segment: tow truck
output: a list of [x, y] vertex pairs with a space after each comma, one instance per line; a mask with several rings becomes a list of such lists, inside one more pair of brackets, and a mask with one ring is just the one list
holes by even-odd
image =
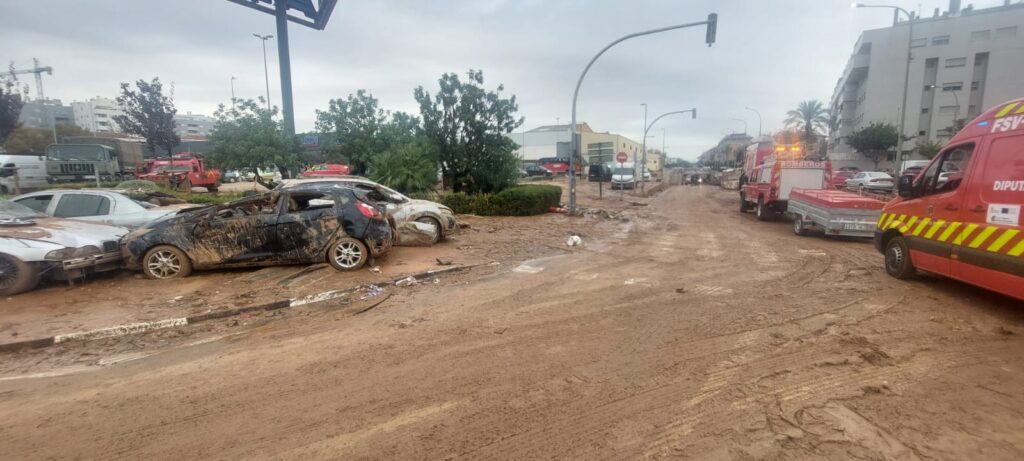
[[217, 192], [219, 187], [221, 172], [217, 169], [209, 168], [202, 157], [196, 154], [186, 153], [181, 153], [168, 157], [146, 160], [140, 171], [136, 174], [136, 178], [167, 184], [173, 188], [187, 191], [194, 187], [204, 187], [210, 192]]
[[752, 209], [756, 210], [757, 219], [764, 221], [772, 219], [786, 212], [791, 191], [795, 188], [806, 189], [827, 189], [831, 183], [831, 162], [806, 159], [804, 146], [800, 143], [785, 144], [776, 142], [770, 138], [760, 140], [748, 146], [740, 188], [740, 212], [744, 213]]

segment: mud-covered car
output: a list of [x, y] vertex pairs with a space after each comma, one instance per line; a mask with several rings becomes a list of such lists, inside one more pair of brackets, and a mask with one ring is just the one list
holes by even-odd
[[347, 271], [362, 268], [371, 257], [377, 257], [389, 250], [393, 243], [394, 231], [381, 206], [373, 203], [363, 192], [349, 187], [326, 184], [270, 192], [249, 197], [227, 204], [180, 211], [174, 216], [150, 223], [129, 233], [123, 240], [122, 249], [127, 267], [143, 271], [148, 278], [165, 279], [185, 277], [194, 269], [241, 267], [328, 262], [338, 270]]
[[121, 269], [122, 261], [118, 248], [120, 238], [129, 231], [125, 228], [94, 223], [50, 217], [19, 204], [5, 200], [0, 200], [0, 296], [12, 295], [33, 289], [41, 279], [64, 280], [78, 278], [93, 272]]

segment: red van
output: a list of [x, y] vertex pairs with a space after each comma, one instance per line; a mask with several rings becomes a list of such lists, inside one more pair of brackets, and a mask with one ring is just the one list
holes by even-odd
[[884, 254], [886, 271], [895, 278], [911, 277], [917, 269], [953, 278], [1019, 299], [1024, 301], [1024, 234], [1022, 230], [1021, 209], [1024, 204], [1024, 97], [995, 107], [973, 120], [951, 139], [917, 177], [901, 176], [898, 181], [898, 197], [884, 206], [874, 234], [875, 247]]

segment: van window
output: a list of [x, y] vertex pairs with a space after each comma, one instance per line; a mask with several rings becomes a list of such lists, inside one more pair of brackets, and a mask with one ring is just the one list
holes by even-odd
[[1024, 135], [998, 138], [992, 142], [984, 167], [975, 176], [979, 182], [982, 200], [987, 203], [1017, 204], [1024, 203]]
[[102, 196], [83, 194], [64, 194], [60, 199], [54, 212], [55, 217], [67, 218], [91, 216], [102, 216], [109, 214], [110, 203], [109, 199]]
[[938, 160], [934, 161], [922, 177], [924, 195], [949, 192], [957, 189], [962, 181], [967, 171], [975, 146], [972, 142], [948, 148], [939, 154]]
[[37, 195], [16, 200], [15, 202], [22, 205], [39, 212], [44, 213], [52, 199], [52, 195]]

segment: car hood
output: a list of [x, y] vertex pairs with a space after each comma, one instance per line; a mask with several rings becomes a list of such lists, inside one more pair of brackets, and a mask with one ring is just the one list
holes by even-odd
[[626, 175], [614, 174], [616, 175], [612, 175], [612, 180], [615, 181], [630, 181], [634, 179], [634, 175]]
[[439, 203], [420, 199], [410, 199], [399, 206], [413, 212], [424, 211], [432, 211], [439, 214], [443, 211], [448, 213], [452, 213], [451, 209]]
[[51, 243], [68, 247], [79, 247], [87, 245], [93, 245], [100, 246], [104, 241], [118, 240], [129, 231], [125, 228], [95, 223], [57, 218], [33, 218], [34, 225], [12, 226], [0, 225], [0, 238], [7, 238], [37, 241]]

